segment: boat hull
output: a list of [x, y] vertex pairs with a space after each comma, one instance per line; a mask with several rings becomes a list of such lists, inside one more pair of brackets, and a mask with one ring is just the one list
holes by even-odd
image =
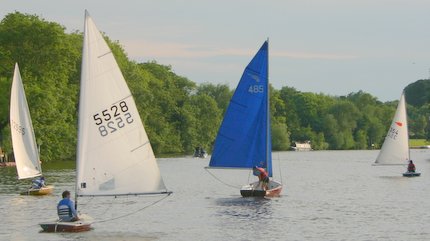
[[403, 173], [403, 176], [406, 177], [415, 177], [420, 176], [421, 173], [413, 172], [407, 172]]
[[54, 186], [52, 185], [48, 185], [39, 189], [35, 189], [31, 188], [24, 192], [19, 193], [22, 195], [37, 195], [35, 196], [42, 195], [47, 195], [52, 193], [54, 188]]
[[44, 232], [80, 232], [89, 231], [91, 228], [91, 224], [92, 223], [83, 221], [69, 222], [64, 222], [54, 221], [52, 222], [41, 223], [38, 225], [40, 225]]
[[16, 163], [14, 162], [0, 162], [0, 167], [15, 167], [16, 165]]
[[242, 196], [245, 197], [279, 197], [281, 193], [282, 189], [282, 184], [276, 181], [271, 180], [268, 186], [268, 190], [264, 190], [259, 187], [259, 182], [255, 182], [245, 186], [240, 190]]

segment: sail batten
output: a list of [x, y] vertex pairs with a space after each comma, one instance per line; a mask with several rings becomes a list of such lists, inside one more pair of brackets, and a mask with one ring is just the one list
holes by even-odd
[[16, 62], [11, 90], [10, 109], [10, 121], [13, 149], [18, 176], [18, 179], [25, 179], [37, 177], [42, 175], [39, 159], [39, 150], [38, 150], [35, 137], [29, 110], [19, 69], [18, 65]]
[[76, 188], [77, 196], [112, 196], [166, 193], [166, 189], [163, 181], [151, 146], [132, 95], [120, 70], [112, 52], [90, 16], [86, 11], [85, 22], [81, 80], [79, 116], [77, 167], [77, 177]]
[[237, 87], [231, 99], [223, 120], [218, 132], [209, 166], [215, 168], [250, 168], [257, 166], [266, 168], [270, 176], [272, 176], [271, 159], [271, 143], [270, 122], [268, 106], [268, 90], [269, 86], [268, 81], [268, 43], [266, 40], [259, 50], [245, 69]]
[[386, 136], [383, 144], [377, 158], [376, 157], [375, 165], [406, 165], [410, 159], [409, 150], [409, 146], [408, 127], [407, 120], [406, 103], [405, 99], [404, 92], [402, 92], [397, 108], [390, 127]]

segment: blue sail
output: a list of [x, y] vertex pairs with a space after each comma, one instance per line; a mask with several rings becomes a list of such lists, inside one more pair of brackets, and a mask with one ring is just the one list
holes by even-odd
[[236, 168], [250, 168], [257, 166], [266, 168], [270, 176], [272, 176], [271, 143], [269, 104], [268, 63], [268, 42], [266, 41], [245, 69], [228, 107], [216, 138], [213, 153], [209, 165], [211, 167]]

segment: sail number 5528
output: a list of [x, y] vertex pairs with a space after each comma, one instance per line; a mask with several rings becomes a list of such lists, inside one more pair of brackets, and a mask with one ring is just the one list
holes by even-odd
[[126, 124], [130, 124], [134, 121], [131, 115], [128, 111], [129, 109], [125, 101], [122, 101], [117, 104], [113, 105], [109, 108], [104, 110], [100, 113], [93, 115], [93, 120], [94, 118], [95, 123], [98, 127], [99, 132], [102, 137], [104, 137], [111, 133], [115, 132], [121, 128], [123, 128]]
[[264, 86], [262, 85], [250, 85], [248, 89], [248, 92], [253, 93], [263, 93], [264, 91]]

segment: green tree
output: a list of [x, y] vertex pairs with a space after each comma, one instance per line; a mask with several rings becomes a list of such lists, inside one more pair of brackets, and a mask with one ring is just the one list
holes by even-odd
[[[0, 46], [2, 46], [2, 52], [6, 53], [0, 60], [4, 65], [0, 74], [4, 78], [11, 78], [13, 71], [13, 66], [15, 62], [19, 64], [36, 135], [37, 143], [42, 144], [41, 159], [46, 161], [64, 159], [68, 159], [74, 156], [74, 151], [76, 139], [76, 108], [77, 88], [76, 84], [80, 63], [81, 37], [76, 34], [66, 34], [63, 27], [56, 23], [46, 21], [34, 15], [23, 14], [17, 12], [6, 15], [0, 24]], [[6, 129], [2, 128], [1, 133]]]

